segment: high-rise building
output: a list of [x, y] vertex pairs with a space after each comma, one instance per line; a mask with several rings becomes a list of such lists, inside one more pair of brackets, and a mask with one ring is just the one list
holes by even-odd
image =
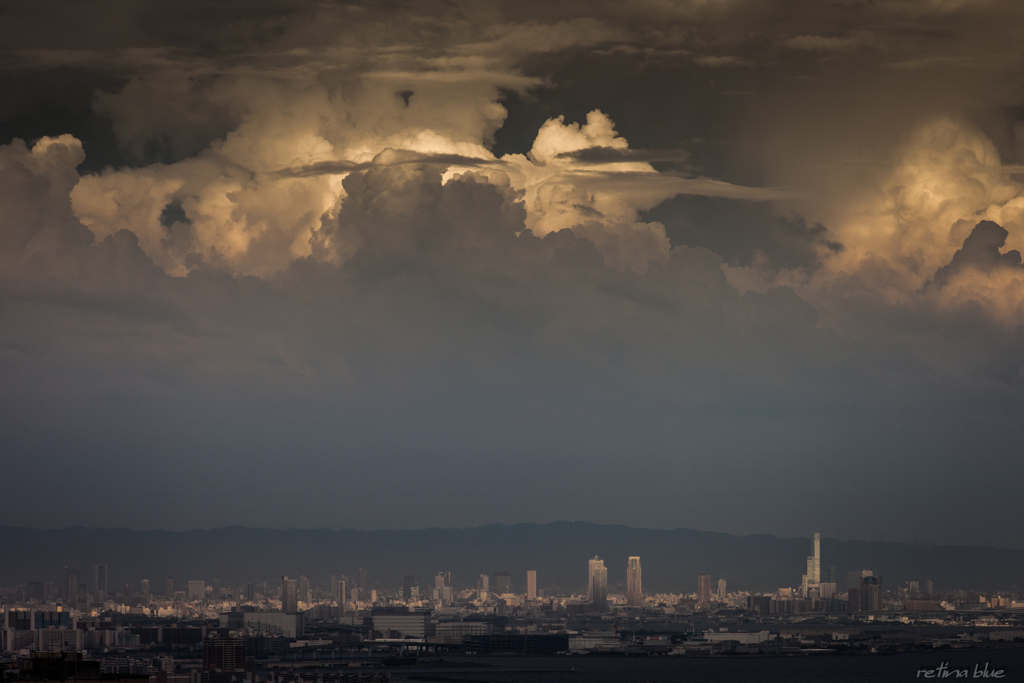
[[725, 602], [727, 595], [727, 581], [723, 578], [718, 580], [718, 586], [717, 597], [720, 602]]
[[494, 591], [498, 596], [512, 593], [511, 582], [511, 573], [508, 571], [496, 571], [494, 577]]
[[290, 614], [298, 613], [298, 581], [285, 576], [282, 577], [281, 594], [281, 608], [283, 613]]
[[925, 587], [926, 585], [925, 591], [928, 598], [932, 598], [934, 594], [934, 582], [930, 579], [926, 581]]
[[490, 577], [485, 574], [480, 574], [478, 581], [478, 588], [477, 588], [479, 596], [483, 599], [487, 599], [490, 589]]
[[64, 594], [68, 604], [73, 607], [77, 604], [79, 596], [79, 571], [67, 568], [66, 583]]
[[443, 572], [439, 572], [435, 577], [435, 582], [434, 586], [436, 590], [441, 591], [445, 588], [445, 575]]
[[537, 600], [537, 572], [534, 570], [527, 570], [527, 600]]
[[820, 533], [814, 533], [813, 540], [813, 562], [812, 567], [813, 571], [812, 580], [813, 583], [821, 583], [820, 568]]
[[214, 578], [212, 582], [212, 593], [211, 595], [212, 599], [217, 600], [220, 598], [221, 590], [221, 584], [219, 578]]
[[249, 581], [246, 585], [245, 598], [247, 602], [254, 602], [256, 593], [255, 584]]
[[189, 601], [200, 600], [204, 600], [206, 596], [205, 586], [205, 582], [201, 580], [190, 580], [188, 583], [188, 591], [187, 595]]
[[335, 598], [338, 605], [338, 609], [339, 617], [345, 613], [345, 611], [347, 600], [347, 581], [345, 577], [339, 577], [337, 580], [335, 590]]
[[301, 575], [299, 579], [298, 590], [298, 600], [308, 605], [312, 603], [310, 583], [309, 579], [305, 575]]
[[[873, 576], [872, 570], [861, 570], [859, 571], [850, 571], [847, 575], [848, 610], [850, 613], [867, 610], [864, 580]], [[880, 600], [880, 588], [878, 600]], [[880, 580], [878, 584], [880, 586]]]
[[632, 556], [628, 558], [627, 567], [627, 581], [626, 596], [627, 606], [636, 607], [641, 607], [643, 604], [642, 581], [641, 564], [639, 556]]
[[835, 565], [829, 565], [828, 567], [827, 582], [837, 584], [837, 569]]
[[406, 601], [412, 599], [412, 588], [417, 585], [414, 574], [408, 573], [403, 575], [403, 597]]
[[697, 601], [698, 607], [707, 607], [711, 601], [711, 581], [709, 573], [701, 573], [698, 577]]
[[362, 594], [366, 594], [368, 588], [368, 584], [367, 571], [361, 567], [358, 571], [358, 577], [359, 583], [358, 587]]
[[93, 564], [93, 588], [96, 602], [102, 602], [106, 600], [108, 588], [107, 568], [107, 564]]
[[607, 569], [604, 564], [605, 561], [596, 556], [589, 560], [588, 575], [588, 591], [587, 598], [592, 607], [603, 611], [607, 606]]
[[861, 610], [874, 612], [881, 611], [883, 607], [882, 594], [882, 578], [871, 575], [862, 577], [861, 582], [860, 594]]
[[148, 596], [150, 593], [150, 583], [148, 579], [141, 579], [140, 586], [141, 592], [144, 596]]
[[346, 575], [331, 575], [331, 587], [330, 591], [332, 595], [336, 596], [339, 590], [339, 583], [343, 582], [348, 583], [348, 579]]
[[811, 589], [816, 588], [821, 583], [820, 562], [820, 533], [815, 533], [813, 537], [813, 554], [807, 557], [806, 568], [806, 572], [801, 581], [801, 595], [807, 597]]

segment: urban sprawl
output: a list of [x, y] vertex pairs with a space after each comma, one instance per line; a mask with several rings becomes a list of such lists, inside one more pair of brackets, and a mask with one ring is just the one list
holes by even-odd
[[799, 587], [783, 587], [769, 593], [730, 592], [726, 579], [703, 573], [695, 577], [695, 593], [645, 593], [640, 556], [624, 558], [627, 578], [624, 593], [609, 593], [606, 562], [597, 556], [586, 562], [587, 590], [575, 595], [546, 595], [536, 570], [519, 577], [500, 570], [459, 587], [444, 570], [425, 583], [408, 573], [389, 590], [364, 571], [317, 582], [300, 575], [269, 582], [222, 585], [219, 580], [144, 579], [112, 592], [106, 564], [93, 564], [90, 571], [67, 567], [63, 584], [36, 582], [1, 590], [3, 609], [0, 636], [4, 680], [127, 680], [157, 683], [319, 683], [390, 680], [390, 670], [440, 656], [451, 666], [460, 656], [515, 655], [696, 656], [750, 656], [883, 653], [916, 650], [1024, 648], [1024, 595], [989, 595], [953, 589], [939, 590], [927, 577], [890, 588], [870, 570], [846, 571], [841, 592], [835, 565], [822, 566], [819, 535], [815, 533]]

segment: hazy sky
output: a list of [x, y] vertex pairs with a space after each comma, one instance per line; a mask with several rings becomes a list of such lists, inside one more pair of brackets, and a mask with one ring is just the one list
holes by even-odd
[[980, 0], [803, 1], [725, 0], [359, 2], [256, 0], [170, 2], [7, 0], [0, 16], [0, 523], [44, 527], [74, 525], [176, 529], [221, 526], [400, 528], [575, 520], [727, 532], [1023, 546], [1024, 267], [1024, 3]]

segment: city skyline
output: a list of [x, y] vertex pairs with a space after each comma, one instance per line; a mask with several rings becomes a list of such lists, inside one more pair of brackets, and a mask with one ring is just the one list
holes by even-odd
[[[801, 572], [794, 587], [800, 597], [826, 597], [844, 589], [846, 573], [867, 565], [898, 584], [927, 575], [941, 584], [990, 589], [1012, 587], [1024, 565], [1024, 552], [989, 548], [850, 542], [818, 537], [821, 583], [806, 584], [806, 558], [814, 558], [814, 538], [781, 539], [712, 535], [686, 530], [667, 532], [574, 523], [409, 532], [397, 544], [389, 532], [319, 532], [228, 529], [195, 533], [159, 533], [101, 530], [20, 533], [16, 542], [0, 526], [0, 542], [24, 547], [28, 553], [0, 565], [0, 584], [42, 580], [65, 586], [70, 572], [79, 572], [79, 592], [95, 594], [94, 575], [97, 564], [107, 565], [116, 593], [127, 581], [138, 590], [138, 578], [158, 579], [152, 592], [165, 596], [167, 579], [202, 578], [213, 591], [224, 581], [279, 583], [281, 576], [296, 577], [296, 594], [314, 581], [344, 575], [348, 593], [386, 587], [374, 582], [397, 567], [404, 572], [403, 594], [429, 600], [436, 589], [443, 592], [455, 575], [458, 588], [474, 587], [492, 592], [500, 578], [503, 592], [528, 590], [530, 571], [538, 572], [546, 586], [564, 590], [590, 579], [572, 569], [579, 556], [599, 550], [609, 586], [625, 592], [629, 584], [628, 558], [644, 557], [643, 591], [680, 590], [702, 572], [710, 573], [710, 593], [718, 594], [717, 580], [726, 580], [730, 590], [758, 590], [794, 580], [794, 571]], [[251, 543], [263, 548], [257, 560], [251, 557]], [[481, 548], [480, 539], [489, 539], [489, 549]], [[794, 569], [793, 556], [802, 558]]]
[[[164, 596], [147, 591], [148, 579], [137, 579], [140, 592], [127, 582], [123, 592], [104, 596], [97, 578], [109, 562], [93, 563], [94, 580], [88, 587], [71, 564], [65, 567], [65, 586], [32, 580], [27, 587], [0, 585], [0, 660], [21, 670], [21, 680], [97, 680], [115, 681], [111, 674], [149, 675], [149, 683], [242, 683], [279, 683], [281, 677], [314, 670], [316, 676], [300, 683], [351, 682], [350, 667], [360, 667], [355, 680], [385, 682], [402, 670], [484, 667], [494, 675], [499, 662], [476, 663], [462, 657], [514, 656], [526, 680], [536, 680], [536, 671], [522, 668], [533, 657], [602, 655], [604, 673], [613, 661], [625, 661], [619, 680], [652, 671], [639, 657], [657, 658], [674, 677], [687, 670], [691, 658], [742, 656], [732, 662], [716, 662], [717, 675], [748, 681], [750, 673], [739, 661], [754, 662], [756, 672], [801, 655], [856, 655], [842, 666], [847, 677], [867, 655], [886, 655], [880, 667], [889, 672], [889, 655], [937, 653], [947, 657], [984, 652], [986, 671], [1003, 671], [1024, 652], [1024, 595], [1018, 588], [982, 592], [951, 585], [937, 587], [932, 577], [888, 581], [862, 557], [843, 563], [848, 579], [840, 591], [835, 584], [837, 546], [816, 532], [787, 553], [786, 582], [767, 591], [732, 586], [702, 570], [683, 591], [643, 590], [640, 555], [586, 558], [587, 582], [570, 589], [553, 587], [538, 570], [493, 570], [495, 591], [489, 590], [489, 575], [441, 569], [431, 571], [425, 586], [393, 564], [381, 576], [367, 569], [362, 556], [354, 557], [354, 588], [347, 594], [348, 574], [331, 573], [328, 581], [307, 570], [296, 578], [244, 583], [196, 577], [194, 571], [177, 581], [169, 575]], [[607, 561], [625, 568], [626, 579], [609, 591]], [[700, 566], [716, 563], [713, 556], [687, 549]], [[817, 659], [801, 658], [814, 663], [804, 674], [819, 677], [825, 670]], [[578, 552], [571, 563], [581, 576], [585, 556]], [[891, 555], [882, 557], [881, 568], [891, 568]], [[820, 575], [821, 561], [829, 562], [826, 575]], [[877, 669], [868, 679], [880, 680]]]
[[[345, 588], [348, 582], [347, 575], [331, 575], [327, 591], [303, 574], [298, 580], [282, 575], [276, 595], [280, 613], [295, 614], [323, 600], [335, 600], [339, 617], [346, 612], [350, 597]], [[69, 565], [65, 567], [66, 579], [64, 588], [54, 594], [52, 584], [32, 583], [30, 591], [22, 597], [40, 603], [56, 596], [68, 608], [77, 609], [82, 602], [106, 603], [106, 592], [100, 582], [94, 580], [92, 592], [84, 592], [78, 571]], [[460, 597], [475, 593], [478, 600], [494, 600], [500, 603], [515, 596], [538, 600], [537, 570], [526, 570], [523, 585], [514, 587], [511, 572], [497, 569], [494, 573], [496, 590], [492, 593], [488, 587], [488, 575], [482, 574], [473, 589], [460, 588]], [[882, 611], [882, 578], [869, 569], [849, 570], [845, 591], [848, 595], [849, 611]], [[453, 603], [455, 596], [451, 571], [438, 571], [433, 578], [433, 591], [419, 591], [413, 574], [404, 573], [401, 585], [393, 592], [381, 592], [408, 603]], [[184, 599], [190, 602], [219, 601], [230, 596], [230, 589], [222, 589], [221, 579], [189, 579], [182, 582], [182, 590], [178, 590], [173, 578], [168, 576], [164, 596], [166, 600]], [[607, 568], [603, 559], [596, 556], [588, 560], [588, 576], [583, 604], [598, 612], [604, 611], [608, 605]], [[641, 580], [640, 556], [629, 556], [626, 565], [626, 576], [620, 604], [628, 608], [642, 607], [645, 601]], [[710, 574], [702, 571], [697, 578], [697, 589], [693, 596], [696, 608], [707, 608], [715, 602], [725, 603], [729, 595], [725, 577], [717, 580], [717, 591], [712, 591]], [[836, 600], [835, 565], [829, 565], [829, 582], [808, 582], [808, 574], [802, 575], [799, 596], [813, 602]], [[369, 589], [370, 585], [381, 586], [379, 582], [370, 583], [365, 569], [359, 568], [357, 584], [351, 592], [351, 603], [375, 603], [378, 591]], [[820, 565], [820, 533], [816, 532], [810, 540], [815, 554], [808, 557], [808, 567]], [[149, 601], [148, 579], [139, 579], [140, 591], [137, 598]], [[921, 580], [908, 581], [905, 588], [909, 595], [920, 594]], [[250, 582], [244, 586], [245, 600], [252, 602], [256, 584]], [[793, 597], [793, 586], [777, 588], [775, 595]], [[134, 598], [130, 583], [126, 583], [124, 593], [117, 596], [126, 601]], [[934, 594], [934, 582], [929, 579], [922, 584], [926, 587], [925, 598]], [[94, 574], [98, 577], [106, 573], [107, 564], [95, 563]], [[269, 596], [268, 583], [261, 583], [264, 602]], [[831, 583], [829, 594], [820, 594], [820, 590]], [[748, 590], [740, 590], [741, 595], [756, 594]]]

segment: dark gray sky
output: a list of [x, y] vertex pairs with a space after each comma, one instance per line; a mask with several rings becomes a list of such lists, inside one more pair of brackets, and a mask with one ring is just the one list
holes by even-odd
[[725, 531], [1024, 547], [1021, 451], [1024, 369], [1024, 205], [1024, 5], [1008, 1], [904, 0], [882, 3], [715, 0], [607, 2], [44, 2], [8, 1], [0, 9], [0, 446], [4, 486], [0, 524], [180, 529], [219, 526], [398, 528], [576, 520]]

